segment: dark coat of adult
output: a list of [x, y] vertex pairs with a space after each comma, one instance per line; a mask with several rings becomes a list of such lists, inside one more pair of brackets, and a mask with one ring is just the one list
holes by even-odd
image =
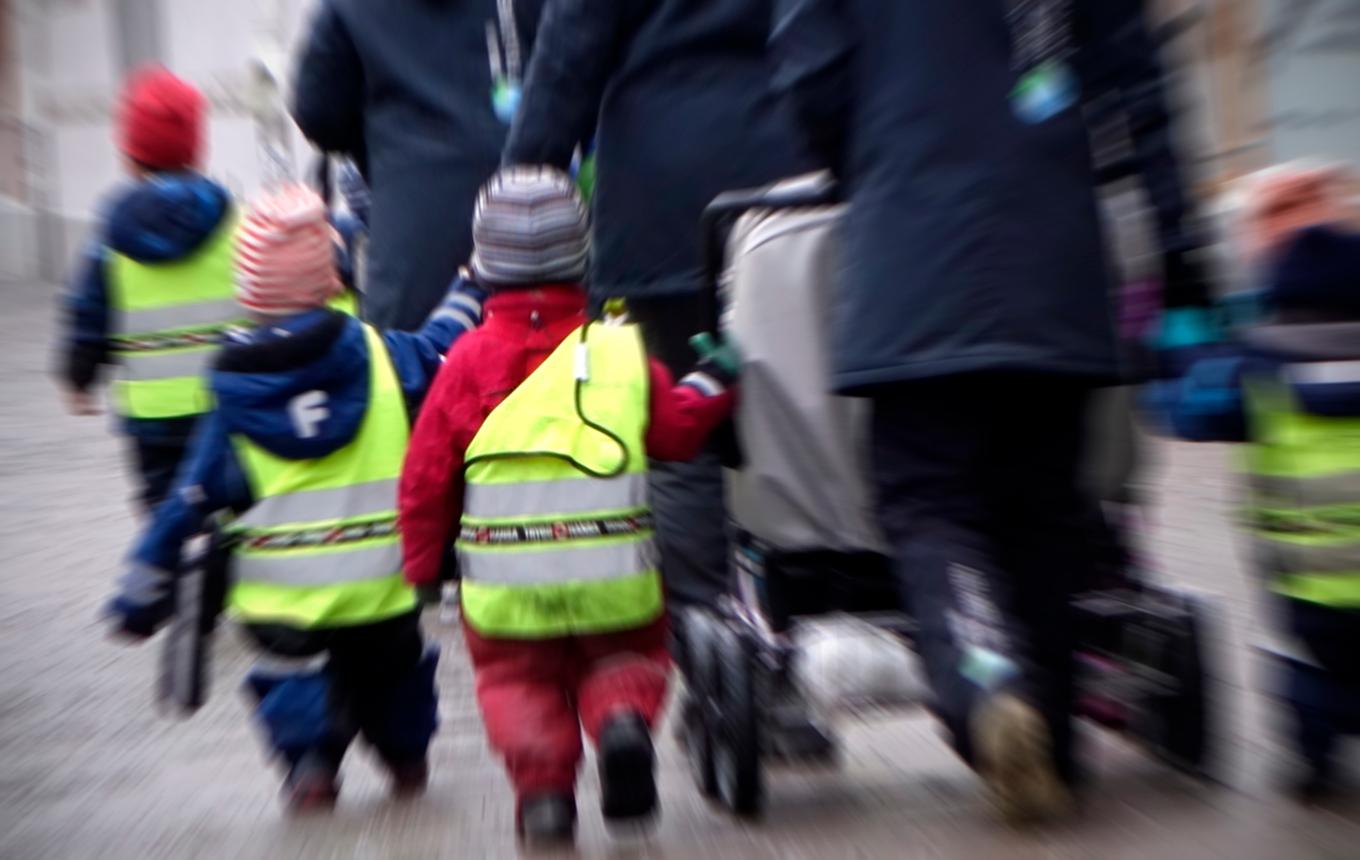
[[[381, 327], [415, 330], [423, 323], [471, 252], [471, 214], [480, 185], [497, 169], [508, 128], [494, 113], [488, 24], [498, 25], [497, 0], [322, 0], [298, 66], [293, 107], [294, 118], [305, 135], [322, 150], [352, 155], [372, 191], [365, 317]], [[514, 10], [526, 60], [544, 0], [514, 0]]]
[[811, 141], [840, 177], [850, 208], [844, 225], [843, 278], [835, 322], [835, 385], [846, 392], [869, 392], [883, 384], [980, 372], [1027, 372], [1102, 380], [1115, 376], [1116, 360], [1109, 305], [1109, 275], [1095, 193], [1097, 185], [1087, 129], [1078, 103], [1037, 124], [1019, 119], [1009, 98], [1018, 81], [1005, 2], [942, 3], [923, 0], [781, 0], [773, 37], [777, 86], [794, 96]]
[[506, 148], [506, 163], [568, 164], [578, 143], [595, 138], [598, 174], [594, 202], [594, 253], [591, 285], [594, 296], [669, 296], [692, 294], [703, 287], [699, 232], [701, 210], [720, 192], [763, 184], [801, 172], [811, 167], [790, 104], [771, 90], [767, 44], [774, 0], [551, 0], [544, 13], [521, 107]]

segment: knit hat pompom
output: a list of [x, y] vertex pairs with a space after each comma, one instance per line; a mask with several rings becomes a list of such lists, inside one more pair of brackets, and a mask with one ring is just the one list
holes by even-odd
[[238, 227], [236, 252], [237, 300], [248, 310], [271, 315], [290, 315], [323, 306], [342, 289], [335, 267], [336, 233], [328, 221], [326, 207], [316, 192], [300, 184], [293, 184], [267, 194], [252, 204]]
[[579, 282], [584, 279], [590, 250], [588, 215], [576, 186], [564, 172], [548, 166], [516, 166], [502, 169], [486, 183], [479, 195], [473, 218], [474, 252], [470, 264], [477, 281], [489, 287]]

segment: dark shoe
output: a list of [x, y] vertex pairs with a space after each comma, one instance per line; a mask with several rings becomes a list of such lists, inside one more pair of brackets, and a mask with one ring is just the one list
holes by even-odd
[[645, 818], [655, 812], [657, 805], [657, 795], [654, 772], [655, 755], [649, 730], [644, 720], [634, 712], [611, 717], [600, 733], [598, 748], [598, 760], [602, 813], [607, 820], [614, 821]]
[[1305, 765], [1301, 773], [1292, 778], [1287, 787], [1289, 795], [1295, 802], [1306, 805], [1321, 804], [1336, 798], [1340, 792], [1340, 787], [1331, 766]]
[[521, 801], [517, 817], [517, 836], [527, 847], [544, 848], [566, 845], [574, 840], [576, 813], [574, 798], [568, 794], [545, 794], [528, 797]]
[[1072, 810], [1073, 800], [1069, 789], [1058, 774], [1053, 755], [1051, 733], [1045, 720], [1035, 708], [1014, 694], [1004, 692], [994, 694], [980, 704], [972, 720], [971, 731], [978, 772], [986, 784], [993, 802], [1006, 822], [1013, 825], [1042, 824], [1064, 817]]
[[295, 816], [331, 812], [337, 803], [339, 787], [337, 769], [305, 759], [293, 767], [283, 787], [283, 801], [286, 813]]
[[429, 778], [428, 759], [422, 758], [418, 760], [398, 764], [388, 763], [387, 769], [391, 778], [391, 790], [393, 797], [401, 799], [412, 798], [424, 794], [428, 786]]

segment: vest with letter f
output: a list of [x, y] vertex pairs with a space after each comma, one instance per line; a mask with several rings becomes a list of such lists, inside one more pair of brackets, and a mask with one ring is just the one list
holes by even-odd
[[123, 254], [113, 253], [108, 273], [112, 318], [110, 349], [121, 369], [111, 389], [117, 413], [135, 419], [166, 419], [197, 416], [211, 409], [212, 403], [204, 376], [227, 328], [245, 322], [244, 313], [235, 300], [233, 258], [234, 219], [227, 217], [196, 251], [184, 259], [160, 263], [143, 263]]
[[[228, 600], [229, 608], [241, 622], [279, 624], [306, 629], [374, 623], [415, 609], [416, 593], [403, 581], [397, 519], [397, 486], [409, 437], [408, 417], [400, 385], [380, 334], [364, 325], [370, 372], [369, 401], [357, 434], [346, 446], [316, 459], [293, 460], [277, 456], [239, 433], [232, 441], [256, 503], [226, 529], [235, 541], [233, 583]], [[315, 408], [324, 406], [324, 392], [307, 392], [300, 397], [316, 396]]]
[[661, 616], [664, 606], [647, 495], [647, 464], [644, 442], [649, 412], [648, 367], [637, 327], [588, 324], [571, 335], [488, 416], [466, 452], [464, 509], [457, 548], [462, 582], [460, 591], [465, 621], [478, 633], [493, 638], [535, 639], [604, 633], [644, 626]]

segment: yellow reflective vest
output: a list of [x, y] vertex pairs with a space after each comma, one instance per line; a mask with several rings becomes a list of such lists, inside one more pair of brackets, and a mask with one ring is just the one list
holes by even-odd
[[204, 377], [227, 327], [244, 323], [244, 314], [234, 298], [233, 247], [235, 220], [228, 217], [198, 250], [184, 259], [161, 263], [144, 263], [114, 252], [108, 270], [112, 328], [109, 349], [120, 368], [111, 390], [117, 413], [133, 419], [164, 419], [195, 416], [210, 410], [213, 404]]
[[276, 623], [307, 629], [373, 623], [415, 609], [416, 593], [403, 581], [397, 521], [397, 486], [409, 437], [409, 424], [400, 384], [380, 334], [364, 325], [370, 370], [369, 402], [358, 432], [348, 445], [321, 458], [294, 461], [276, 455], [238, 434], [231, 439], [256, 503], [229, 526], [228, 532], [235, 541], [233, 582], [228, 599], [229, 610], [243, 623]]
[[1252, 535], [1255, 558], [1270, 580], [1272, 590], [1286, 597], [1334, 608], [1360, 609], [1360, 418], [1332, 417], [1309, 414], [1298, 409], [1284, 383], [1274, 380], [1249, 386], [1247, 393], [1253, 441], [1246, 449], [1246, 471], [1251, 491], [1246, 516]]
[[637, 326], [586, 325], [565, 339], [546, 361], [488, 416], [466, 452], [464, 509], [457, 546], [462, 583], [460, 591], [465, 623], [487, 637], [533, 639], [609, 632], [642, 626], [660, 617], [664, 607], [647, 492], [645, 437], [649, 411], [648, 368]]

